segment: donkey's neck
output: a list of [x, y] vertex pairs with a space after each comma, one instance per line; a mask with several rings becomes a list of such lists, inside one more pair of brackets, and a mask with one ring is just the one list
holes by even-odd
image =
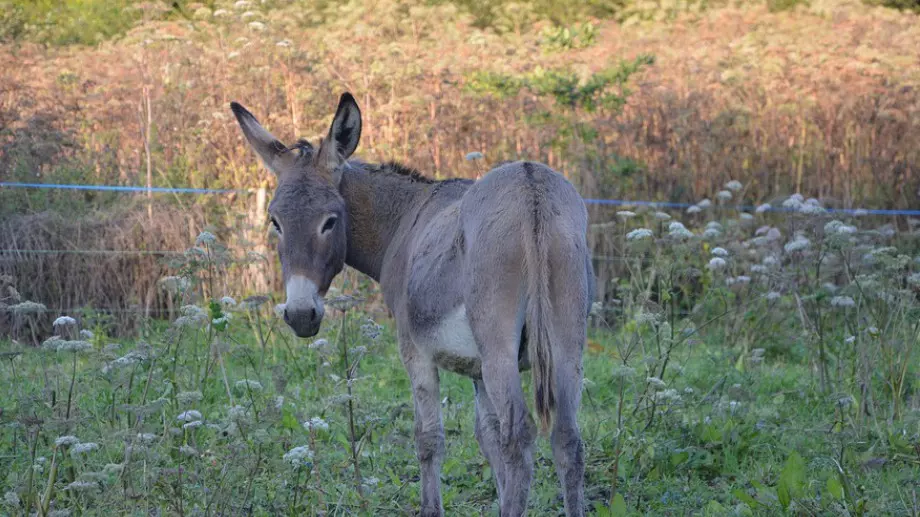
[[399, 166], [366, 164], [351, 160], [345, 167], [339, 189], [345, 201], [348, 217], [348, 236], [346, 264], [379, 282], [384, 258], [391, 243], [399, 228], [407, 217], [414, 217], [414, 210], [418, 205], [418, 198], [430, 189], [434, 183], [419, 176], [395, 171]]

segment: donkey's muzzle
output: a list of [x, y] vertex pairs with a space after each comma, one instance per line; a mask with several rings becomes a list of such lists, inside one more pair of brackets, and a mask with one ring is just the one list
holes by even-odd
[[288, 324], [298, 337], [305, 338], [315, 336], [319, 331], [323, 317], [323, 311], [313, 308], [298, 310], [293, 310], [285, 308], [283, 316], [286, 323]]
[[284, 321], [289, 325], [298, 337], [312, 337], [318, 333], [324, 314], [323, 302], [314, 283], [302, 275], [293, 275], [288, 279], [286, 284], [287, 300], [283, 314]]

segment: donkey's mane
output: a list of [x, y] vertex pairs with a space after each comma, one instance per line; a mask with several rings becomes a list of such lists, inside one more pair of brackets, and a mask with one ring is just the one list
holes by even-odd
[[411, 182], [425, 183], [429, 184], [437, 182], [425, 176], [415, 169], [406, 166], [396, 161], [390, 161], [372, 166], [374, 173], [381, 173], [405, 178]]

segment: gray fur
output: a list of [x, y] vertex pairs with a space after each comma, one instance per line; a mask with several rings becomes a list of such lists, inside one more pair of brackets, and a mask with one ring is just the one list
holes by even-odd
[[[444, 369], [472, 377], [476, 391], [476, 438], [494, 471], [502, 516], [524, 515], [533, 472], [532, 450], [537, 431], [521, 387], [521, 372], [532, 368], [537, 412], [543, 429], [550, 427], [554, 461], [563, 488], [566, 515], [583, 515], [584, 452], [576, 418], [582, 390], [582, 357], [594, 277], [586, 244], [587, 216], [583, 200], [565, 178], [540, 163], [522, 162], [504, 163], [476, 182], [465, 180], [431, 181], [396, 164], [373, 165], [349, 159], [360, 133], [360, 113], [350, 94], [344, 94], [329, 135], [316, 152], [304, 142], [296, 156], [265, 131], [241, 105], [232, 105], [245, 135], [267, 166], [279, 175], [279, 185], [269, 211], [285, 230], [279, 249], [285, 280], [295, 274], [310, 279], [322, 295], [345, 263], [379, 281], [386, 303], [395, 316], [401, 356], [413, 389], [417, 454], [421, 465], [421, 515], [443, 515], [438, 476], [445, 452], [438, 370]], [[288, 322], [299, 336], [314, 335], [320, 328], [297, 315]], [[324, 236], [315, 229], [334, 213], [342, 223]]]

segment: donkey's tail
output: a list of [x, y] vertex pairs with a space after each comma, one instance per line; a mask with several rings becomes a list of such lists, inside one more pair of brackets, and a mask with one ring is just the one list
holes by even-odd
[[555, 405], [555, 383], [552, 346], [554, 339], [552, 303], [549, 284], [550, 278], [549, 249], [550, 226], [552, 223], [549, 219], [550, 212], [544, 204], [547, 203], [546, 186], [533, 179], [530, 164], [525, 162], [525, 170], [528, 174], [533, 194], [533, 209], [523, 233], [524, 271], [526, 290], [526, 301], [525, 322], [529, 364], [531, 365], [536, 409], [542, 431], [546, 431], [550, 426]]

